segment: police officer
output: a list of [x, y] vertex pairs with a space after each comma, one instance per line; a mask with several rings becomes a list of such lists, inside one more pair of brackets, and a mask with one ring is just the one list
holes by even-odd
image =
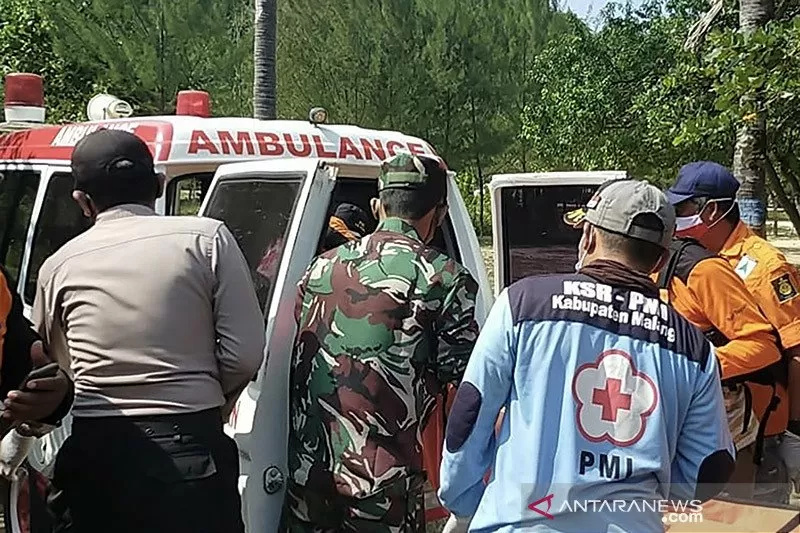
[[[800, 275], [780, 251], [764, 239], [754, 234], [741, 220], [735, 198], [740, 184], [725, 167], [713, 162], [701, 161], [688, 164], [681, 168], [676, 181], [667, 194], [677, 213], [677, 235], [693, 238], [728, 262], [743, 281], [764, 314], [776, 331], [789, 368], [788, 379], [785, 369], [780, 381], [770, 384], [749, 382], [755, 412], [762, 420], [769, 411], [765, 429], [764, 458], [757, 472], [755, 498], [780, 503], [787, 503], [790, 487], [787, 480], [790, 474], [800, 485], [800, 441], [797, 436], [800, 432], [800, 305]], [[791, 410], [786, 383], [793, 390]], [[787, 474], [786, 461], [794, 468]]]
[[[673, 235], [676, 214], [661, 191], [643, 182], [622, 179], [607, 186], [588, 202], [579, 247], [580, 271], [575, 274], [528, 277], [511, 285], [499, 295], [481, 332], [449, 416], [441, 474], [440, 501], [458, 517], [472, 517], [470, 532], [563, 531], [588, 533], [602, 531], [663, 531], [660, 498], [706, 500], [719, 492], [733, 468], [734, 449], [725, 418], [717, 357], [703, 334], [660, 299], [658, 289], [649, 276], [662, 266]], [[494, 422], [503, 406], [505, 413], [499, 434], [495, 439]], [[589, 507], [589, 501], [608, 502], [608, 506]], [[488, 484], [483, 481], [488, 468], [493, 469]]]
[[428, 157], [400, 154], [384, 162], [378, 181], [379, 198], [372, 200], [373, 212], [380, 221], [375, 232], [360, 240], [348, 243], [316, 258], [300, 283], [297, 305], [298, 330], [290, 388], [289, 483], [286, 518], [290, 532], [424, 532], [422, 460], [420, 450], [421, 432], [434, 406], [434, 397], [446, 384], [459, 382], [478, 333], [474, 312], [477, 284], [465, 268], [428, 245], [447, 213], [447, 172], [442, 162]]
[[50, 256], [40, 269], [33, 314], [36, 327], [58, 360], [70, 361], [76, 388], [72, 433], [58, 453], [53, 482], [59, 493], [54, 510], [64, 520], [57, 531], [98, 532], [231, 533], [244, 532], [238, 490], [238, 455], [234, 441], [223, 433], [223, 405], [230, 406], [259, 368], [263, 358], [264, 340], [263, 319], [247, 264], [230, 231], [219, 221], [198, 217], [158, 217], [153, 208], [163, 190], [163, 176], [155, 173], [150, 149], [137, 137], [121, 130], [101, 130], [82, 138], [73, 151], [74, 198], [95, 225]]

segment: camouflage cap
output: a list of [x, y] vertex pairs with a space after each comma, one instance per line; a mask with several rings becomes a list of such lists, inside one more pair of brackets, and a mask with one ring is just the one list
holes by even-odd
[[[414, 189], [424, 187], [431, 177], [427, 171], [421, 159], [427, 156], [418, 156], [405, 153], [401, 153], [385, 160], [382, 164], [381, 170], [378, 180], [378, 192], [387, 189]], [[435, 161], [438, 167], [444, 172], [447, 172], [442, 162], [433, 158], [428, 158], [432, 161]]]

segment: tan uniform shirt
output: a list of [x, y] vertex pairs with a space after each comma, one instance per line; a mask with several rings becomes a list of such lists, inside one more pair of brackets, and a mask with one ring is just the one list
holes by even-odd
[[47, 259], [40, 270], [32, 321], [53, 355], [64, 367], [71, 366], [75, 384], [74, 417], [139, 416], [195, 412], [223, 405], [230, 396], [241, 391], [261, 366], [264, 347], [264, 322], [246, 262], [231, 232], [218, 220], [196, 217], [161, 217], [145, 206], [123, 205], [100, 213], [94, 226], [68, 243]]

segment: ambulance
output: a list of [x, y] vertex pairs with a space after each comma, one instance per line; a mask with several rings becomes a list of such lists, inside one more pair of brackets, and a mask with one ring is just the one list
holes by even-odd
[[[382, 160], [399, 152], [436, 156], [436, 152], [425, 140], [393, 131], [368, 130], [350, 125], [327, 125], [325, 109], [313, 109], [307, 121], [261, 121], [250, 118], [212, 118], [208, 93], [184, 90], [178, 94], [176, 116], [132, 117], [130, 105], [109, 95], [97, 95], [88, 105], [89, 122], [46, 126], [42, 78], [31, 74], [11, 74], [5, 80], [5, 120], [0, 129], [0, 187], [0, 260], [14, 277], [27, 314], [31, 312], [39, 268], [49, 255], [89, 226], [71, 195], [72, 181], [69, 158], [76, 143], [86, 135], [101, 128], [126, 130], [144, 139], [154, 156], [156, 170], [167, 177], [166, 194], [157, 201], [156, 210], [163, 215], [202, 215], [223, 220], [235, 236], [251, 268], [264, 318], [267, 362], [240, 398], [225, 428], [239, 446], [241, 471], [240, 483], [245, 521], [249, 532], [271, 533], [277, 530], [287, 475], [288, 374], [295, 326], [293, 310], [296, 284], [316, 253], [329, 216], [340, 202], [350, 202], [369, 211], [369, 199], [377, 195], [376, 180]], [[17, 471], [6, 513], [7, 531], [17, 533], [39, 532], [45, 519], [37, 491], [45, 476], [51, 476], [56, 452], [69, 433], [70, 420], [34, 443], [26, 463]], [[491, 304], [492, 296], [478, 241], [451, 172], [448, 193], [449, 215], [431, 243], [466, 266], [480, 284], [476, 313], [481, 324]], [[443, 516], [436, 500], [429, 494], [432, 516]]]

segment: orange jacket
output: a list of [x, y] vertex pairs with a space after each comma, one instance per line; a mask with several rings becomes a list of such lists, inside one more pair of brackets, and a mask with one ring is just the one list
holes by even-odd
[[780, 360], [781, 355], [777, 345], [773, 327], [760, 311], [752, 296], [730, 266], [722, 258], [709, 258], [699, 262], [690, 273], [685, 284], [677, 276], [672, 279], [669, 286], [669, 301], [679, 313], [702, 331], [717, 330], [729, 340], [726, 344], [716, 348], [723, 380], [757, 371]]
[[[800, 276], [795, 267], [788, 262], [782, 252], [739, 222], [720, 251], [720, 256], [726, 260], [744, 282], [765, 316], [776, 330], [783, 348], [788, 350], [800, 345]], [[766, 436], [781, 434], [786, 428], [788, 417], [788, 393], [784, 387], [778, 386], [778, 395], [781, 401], [767, 423]], [[754, 411], [760, 416], [764, 411], [771, 398], [771, 387], [749, 383], [753, 396]]]

